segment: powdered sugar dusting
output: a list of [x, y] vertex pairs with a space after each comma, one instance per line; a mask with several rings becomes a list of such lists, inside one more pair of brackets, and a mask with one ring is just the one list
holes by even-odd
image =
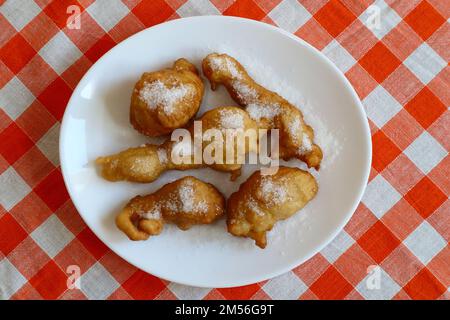
[[159, 80], [151, 82], [145, 82], [143, 88], [139, 91], [139, 95], [140, 99], [146, 103], [151, 110], [155, 109], [161, 105], [165, 113], [170, 114], [175, 111], [174, 110], [173, 106], [182, 99], [188, 96], [192, 96], [192, 88], [183, 84], [176, 85], [169, 89], [164, 83]]
[[[313, 102], [306, 99], [294, 84], [290, 83], [283, 79], [281, 75], [268, 64], [258, 61], [257, 56], [257, 52], [248, 52], [244, 53], [239, 50], [235, 50], [233, 46], [222, 43], [206, 49], [198, 55], [203, 56], [211, 52], [215, 52], [226, 53], [235, 58], [243, 65], [251, 77], [258, 83], [264, 87], [277, 93], [292, 104], [300, 109], [303, 113], [305, 121], [308, 124], [314, 129], [314, 142], [318, 144], [323, 152], [323, 159], [320, 166], [322, 171], [332, 164], [343, 148], [337, 137], [340, 132], [331, 132], [323, 121], [317, 114], [315, 106]], [[253, 106], [248, 106], [246, 109], [253, 119], [257, 121], [263, 117], [262, 113], [268, 113], [272, 117], [276, 115], [276, 110], [269, 111], [259, 111], [257, 105]], [[309, 137], [304, 137], [305, 140]]]
[[312, 150], [312, 142], [307, 133], [305, 132], [303, 132], [302, 137], [302, 143], [298, 151], [300, 155], [306, 154]]
[[182, 211], [189, 212], [193, 210], [194, 208], [194, 194], [193, 185], [192, 181], [188, 180], [189, 181], [185, 181], [179, 188], [178, 191], [180, 202], [181, 200]]
[[193, 149], [192, 141], [189, 140], [191, 139], [183, 139], [179, 141], [178, 141], [173, 145], [172, 154], [176, 154], [183, 157], [184, 156], [185, 157], [193, 155]]
[[233, 78], [235, 78], [240, 79], [242, 76], [240, 72], [236, 67], [233, 61], [225, 57], [219, 56], [214, 56], [209, 58], [210, 67], [211, 67], [213, 71], [226, 71], [230, 73]]
[[276, 182], [272, 180], [271, 176], [264, 176], [261, 180], [261, 184], [260, 186], [262, 195], [265, 201], [272, 203], [277, 205], [282, 203], [287, 200], [287, 192], [286, 188], [283, 184], [278, 181]]
[[242, 113], [236, 112], [232, 110], [227, 109], [223, 109], [219, 111], [219, 113], [221, 126], [226, 129], [236, 129], [243, 128], [244, 126], [244, 119]]
[[195, 199], [195, 193], [193, 181], [185, 178], [174, 193], [170, 194], [165, 201], [165, 207], [175, 213], [179, 212], [192, 213], [196, 212], [201, 213], [206, 213], [209, 207], [207, 201], [203, 200], [196, 202]]
[[261, 210], [257, 203], [256, 202], [252, 197], [250, 197], [247, 202], [247, 206], [254, 212], [255, 212], [256, 215], [260, 216], [264, 216], [265, 214], [265, 212]]
[[145, 157], [139, 158], [141, 157], [138, 157], [134, 159], [134, 160], [131, 167], [130, 166], [131, 171], [140, 172], [147, 172], [152, 170], [153, 169], [152, 167], [153, 165], [151, 161], [149, 161], [149, 159]]
[[207, 211], [209, 207], [207, 202], [203, 200], [199, 202], [196, 205], [196, 210], [202, 213], [208, 212]]
[[[342, 146], [340, 142], [336, 137], [336, 133], [330, 132], [326, 126], [320, 118], [314, 114], [314, 108], [312, 104], [306, 103], [304, 109], [306, 110], [304, 116], [309, 124], [314, 128], [315, 143], [322, 149], [323, 155], [323, 159], [320, 165], [320, 171], [324, 170], [334, 162], [334, 161], [339, 155], [342, 149]], [[304, 139], [303, 144], [308, 145], [308, 140], [311, 149], [312, 147], [312, 141], [310, 140], [308, 135], [304, 134], [302, 139]], [[303, 150], [298, 150], [301, 152]]]
[[[320, 187], [317, 197], [297, 214], [285, 220], [277, 222], [272, 230], [267, 233], [268, 245], [263, 254], [276, 251], [284, 247], [296, 240], [301, 246], [303, 241], [308, 242], [311, 227], [316, 228], [318, 218], [323, 217], [322, 211], [318, 212], [318, 208], [322, 208], [324, 203], [329, 203], [327, 197], [330, 188], [334, 188], [334, 169], [340, 166], [341, 159], [337, 157], [345, 144], [346, 130], [340, 131], [328, 116], [321, 119], [325, 108], [318, 105], [316, 101], [305, 99], [310, 96], [308, 91], [301, 92], [295, 83], [287, 80], [293, 78], [289, 75], [285, 76], [268, 63], [259, 59], [259, 54], [251, 49], [237, 48], [226, 43], [213, 42], [208, 46], [203, 46], [196, 49], [190, 54], [186, 54], [187, 58], [197, 63], [197, 67], [201, 67], [201, 62], [204, 57], [212, 52], [226, 53], [236, 58], [246, 69], [251, 77], [259, 84], [277, 93], [302, 111], [304, 115], [304, 121], [314, 129], [314, 141], [322, 148], [324, 155], [320, 170], [307, 169], [306, 165], [298, 160], [280, 161], [281, 165], [297, 167], [307, 170], [316, 177]], [[179, 232], [177, 227], [173, 225], [166, 225], [164, 233], [152, 240], [173, 244], [174, 252], [178, 251], [179, 243], [183, 244], [183, 248], [189, 248], [189, 256], [204, 258], [203, 254], [209, 250], [218, 251], [231, 255], [237, 251], [248, 255], [260, 254], [261, 250], [254, 245], [254, 241], [232, 236], [226, 232], [226, 223], [223, 218], [215, 223], [207, 226], [194, 226], [187, 232]], [[189, 175], [193, 175], [205, 181], [215, 184], [220, 191], [227, 197], [232, 193], [237, 191], [240, 183], [244, 182], [260, 166], [243, 166], [242, 174], [237, 181], [231, 182], [223, 173], [214, 171], [210, 169], [198, 169], [189, 171]], [[218, 106], [225, 106], [236, 105], [223, 86], [219, 86], [217, 90], [212, 92], [209, 86], [205, 86], [205, 93], [200, 114]], [[187, 174], [183, 171], [172, 171], [167, 173], [151, 185], [155, 188]], [[174, 203], [173, 207], [177, 209], [177, 200], [171, 196], [170, 202]], [[148, 192], [148, 185], [139, 186], [143, 192]], [[254, 202], [255, 207], [260, 209], [258, 202]], [[303, 140], [303, 135], [298, 137]]]

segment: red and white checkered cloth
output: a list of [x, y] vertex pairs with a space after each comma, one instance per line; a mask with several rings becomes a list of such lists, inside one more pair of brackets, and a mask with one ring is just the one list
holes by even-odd
[[[339, 1], [253, 0], [155, 0], [149, 1], [127, 0], [54, 0], [0, 0], [0, 116], [0, 299], [254, 299], [450, 299], [450, 200], [449, 164], [450, 132], [450, 70], [448, 64], [450, 53], [450, 1], [434, 0], [343, 0]], [[373, 158], [372, 171], [366, 193], [354, 216], [341, 234], [326, 248], [307, 262], [290, 272], [266, 282], [230, 289], [210, 289], [194, 288], [166, 282], [136, 269], [111, 252], [85, 225], [76, 211], [63, 184], [58, 157], [58, 135], [62, 116], [71, 93], [87, 69], [103, 54], [117, 43], [145, 28], [170, 19], [202, 14], [220, 14], [242, 16], [277, 25], [301, 37], [327, 55], [348, 77], [362, 100], [370, 120], [373, 142]], [[67, 268], [70, 264], [81, 267], [81, 290], [67, 288]], [[81, 29], [69, 29], [66, 25], [68, 17], [67, 7], [74, 4], [81, 8]], [[380, 25], [374, 29], [370, 25], [378, 13]]]

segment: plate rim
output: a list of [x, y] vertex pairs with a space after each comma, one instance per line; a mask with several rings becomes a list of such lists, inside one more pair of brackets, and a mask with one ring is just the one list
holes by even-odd
[[[270, 279], [290, 271], [296, 267], [310, 259], [332, 241], [343, 229], [352, 217], [361, 201], [368, 183], [371, 168], [372, 158], [372, 141], [370, 128], [366, 112], [359, 97], [350, 82], [334, 63], [320, 51], [304, 40], [278, 27], [263, 22], [245, 18], [232, 16], [212, 15], [203, 15], [176, 19], [164, 22], [144, 29], [123, 40], [108, 51], [93, 64], [82, 77], [73, 91], [65, 109], [61, 124], [59, 136], [59, 150], [60, 166], [64, 184], [68, 192], [70, 199], [84, 222], [95, 235], [112, 251], [120, 257], [138, 269], [162, 279], [184, 285], [206, 288], [226, 288], [242, 286], [252, 284]], [[120, 47], [126, 45], [127, 42], [150, 29], [156, 29], [161, 28], [169, 24], [186, 23], [193, 20], [216, 20], [214, 19], [234, 21], [240, 23], [257, 25], [268, 30], [276, 31], [281, 35], [289, 38], [311, 51], [332, 68], [342, 82], [349, 91], [353, 100], [358, 107], [358, 116], [361, 118], [364, 130], [364, 140], [367, 146], [367, 152], [365, 155], [365, 168], [363, 176], [361, 180], [362, 186], [350, 209], [334, 231], [311, 250], [309, 254], [304, 256], [285, 266], [263, 276], [257, 276], [247, 277], [245, 281], [229, 283], [224, 283], [219, 279], [213, 283], [206, 281], [199, 283], [195, 283], [188, 280], [190, 279], [181, 280], [154, 273], [130, 261], [109, 245], [102, 235], [95, 232], [85, 218], [81, 210], [79, 205], [72, 196], [73, 191], [70, 185], [65, 161], [67, 152], [65, 152], [64, 138], [67, 134], [67, 126], [69, 110], [73, 108], [72, 103], [74, 97], [79, 95], [79, 92], [84, 83], [96, 65], [99, 64]]]

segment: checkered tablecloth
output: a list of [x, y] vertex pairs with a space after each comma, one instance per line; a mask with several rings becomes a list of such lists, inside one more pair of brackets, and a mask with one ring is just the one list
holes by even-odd
[[[0, 0], [0, 211], [0, 299], [361, 299], [450, 299], [450, 223], [449, 180], [450, 116], [448, 110], [450, 102], [450, 70], [448, 66], [450, 55], [449, 1], [435, 0], [343, 0], [339, 1], [295, 0], [155, 0], [149, 1], [127, 0], [55, 0]], [[58, 138], [61, 119], [69, 97], [82, 76], [98, 58], [117, 43], [143, 29], [167, 20], [188, 16], [218, 14], [242, 16], [276, 25], [304, 39], [323, 52], [342, 70], [358, 92], [370, 120], [373, 143], [373, 164], [367, 191], [353, 218], [333, 242], [307, 262], [288, 273], [265, 282], [232, 289], [208, 289], [187, 287], [159, 279], [138, 270], [111, 252], [86, 226], [75, 209], [64, 186], [58, 160]], [[80, 266], [81, 288], [68, 289], [68, 266]], [[77, 10], [81, 11], [80, 30], [67, 25], [68, 18]]]

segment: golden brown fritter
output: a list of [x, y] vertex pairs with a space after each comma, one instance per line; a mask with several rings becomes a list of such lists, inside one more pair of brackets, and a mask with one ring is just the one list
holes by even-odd
[[256, 245], [261, 248], [265, 248], [267, 243], [266, 236], [266, 232], [271, 230], [275, 223], [279, 220], [283, 220], [288, 218], [304, 207], [316, 194], [318, 190], [318, 186], [314, 177], [309, 173], [298, 168], [284, 167], [280, 167], [276, 174], [270, 175], [262, 175], [260, 171], [255, 172], [240, 186], [239, 190], [231, 195], [227, 203], [227, 221], [228, 231], [235, 236], [249, 237], [255, 240]]
[[139, 147], [131, 148], [125, 150], [119, 153], [110, 156], [98, 157], [95, 163], [101, 167], [101, 174], [106, 180], [113, 181], [120, 181], [124, 180], [144, 183], [156, 180], [165, 169], [170, 165], [165, 158], [166, 152], [163, 144], [162, 146], [147, 144]]
[[314, 133], [312, 128], [304, 122], [302, 113], [298, 109], [276, 93], [269, 90], [256, 83], [248, 74], [242, 65], [234, 58], [226, 54], [221, 54], [213, 53], [204, 58], [202, 65], [203, 72], [209, 80], [213, 91], [220, 84], [224, 85], [231, 96], [240, 106], [244, 107], [249, 114], [257, 123], [259, 128], [274, 129], [280, 129], [280, 157], [286, 160], [293, 158], [297, 158], [305, 162], [309, 167], [313, 167], [319, 169], [323, 155], [320, 147], [313, 142], [314, 138]]
[[175, 62], [173, 67], [153, 72], [144, 73], [136, 84], [131, 97], [130, 114], [130, 121], [136, 130], [148, 136], [158, 136], [165, 135], [171, 132], [175, 129], [185, 126], [197, 112], [200, 106], [204, 91], [204, 86], [194, 65], [182, 57]]
[[[254, 145], [247, 143], [242, 150], [242, 152], [238, 152], [238, 147], [237, 140], [233, 140], [232, 146], [223, 141], [223, 154], [217, 158], [222, 158], [222, 164], [218, 163], [205, 163], [202, 156], [201, 159], [202, 163], [196, 164], [195, 162], [193, 148], [189, 154], [185, 154], [189, 160], [189, 163], [180, 163], [172, 159], [172, 152], [175, 148], [181, 146], [176, 142], [169, 139], [159, 146], [148, 144], [138, 147], [128, 149], [117, 154], [97, 158], [96, 163], [101, 166], [101, 173], [104, 178], [111, 181], [115, 181], [126, 180], [136, 182], [151, 182], [157, 179], [161, 173], [167, 170], [183, 170], [194, 169], [202, 167], [210, 167], [216, 170], [232, 173], [232, 180], [240, 175], [240, 170], [243, 163], [238, 161], [238, 154], [246, 154], [250, 152], [257, 152]], [[219, 107], [205, 113], [199, 120], [201, 120], [203, 133], [210, 129], [216, 129], [222, 132], [226, 129], [231, 129], [231, 132], [242, 130], [252, 129], [256, 131], [257, 125], [249, 116], [245, 111], [238, 107]], [[226, 155], [226, 149], [234, 148], [234, 157], [227, 162]], [[213, 137], [210, 142], [203, 140], [202, 149], [200, 154], [214, 142]], [[190, 125], [189, 131], [194, 138], [194, 125]]]
[[189, 229], [192, 225], [203, 224], [211, 224], [225, 214], [225, 202], [224, 198], [221, 194], [213, 185], [206, 183], [191, 176], [188, 176], [165, 185], [154, 193], [144, 196], [138, 196], [132, 199], [124, 208], [116, 218], [116, 225], [121, 230], [132, 240], [144, 240], [153, 235], [157, 235], [161, 233], [165, 223], [172, 223], [177, 225], [180, 229], [185, 230]]

